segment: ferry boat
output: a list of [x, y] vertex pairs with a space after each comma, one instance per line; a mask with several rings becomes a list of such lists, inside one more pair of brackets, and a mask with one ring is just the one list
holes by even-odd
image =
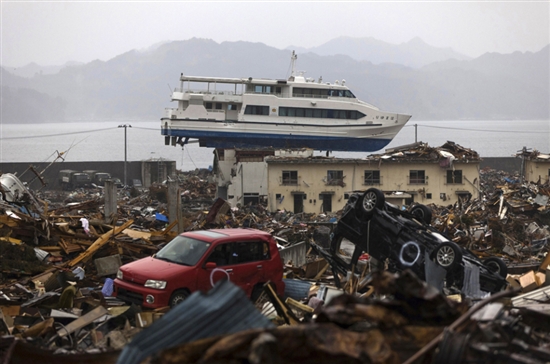
[[200, 146], [226, 149], [237, 148], [306, 148], [322, 151], [348, 151], [371, 152], [381, 150], [393, 139], [411, 117], [410, 115], [382, 111], [374, 106], [359, 100], [346, 85], [345, 80], [329, 83], [295, 74], [296, 55], [293, 51], [291, 59], [291, 76], [287, 79], [199, 77], [180, 75], [180, 87], [173, 91], [171, 99], [177, 102], [177, 108], [167, 108], [165, 117], [161, 118], [161, 134], [165, 136], [165, 145], [183, 145], [198, 140]]

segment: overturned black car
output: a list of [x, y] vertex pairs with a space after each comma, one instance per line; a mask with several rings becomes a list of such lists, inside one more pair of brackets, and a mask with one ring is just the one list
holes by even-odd
[[[365, 252], [381, 263], [387, 264], [387, 270], [395, 272], [410, 269], [420, 278], [430, 283], [432, 276], [439, 275], [447, 287], [454, 287], [462, 290], [464, 285], [473, 286], [468, 282], [472, 282], [477, 291], [493, 293], [502, 290], [506, 285], [507, 268], [503, 261], [495, 256], [482, 261], [470, 251], [457, 245], [448, 239], [431, 226], [431, 210], [425, 205], [416, 205], [406, 212], [385, 201], [385, 195], [378, 189], [372, 188], [362, 193], [355, 193], [351, 195], [335, 228], [332, 236], [329, 251], [314, 244], [315, 249], [329, 261], [339, 286], [338, 273], [345, 275], [347, 271], [356, 269], [359, 258]], [[351, 260], [340, 254], [344, 237], [354, 245]]]

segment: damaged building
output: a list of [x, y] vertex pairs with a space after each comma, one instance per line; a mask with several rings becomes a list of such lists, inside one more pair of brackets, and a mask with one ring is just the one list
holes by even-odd
[[426, 143], [420, 142], [387, 150], [382, 154], [373, 154], [360, 159], [313, 156], [312, 150], [289, 151], [260, 151], [216, 150], [215, 164], [219, 197], [225, 198], [235, 207], [237, 203], [241, 205], [266, 199], [268, 209], [272, 212], [282, 209], [296, 213], [317, 213], [338, 211], [345, 205], [351, 192], [375, 187], [394, 197], [392, 201], [399, 205], [415, 203], [447, 205], [462, 199], [479, 198], [479, 174], [481, 158], [478, 153], [449, 141], [440, 147], [431, 147]]
[[522, 159], [522, 174], [524, 181], [535, 182], [537, 183], [548, 184], [550, 180], [550, 154], [542, 153], [536, 150], [532, 151], [528, 151], [526, 147], [515, 156]]

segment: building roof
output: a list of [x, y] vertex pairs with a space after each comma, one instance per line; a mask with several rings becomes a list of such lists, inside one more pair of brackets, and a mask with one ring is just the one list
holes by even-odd
[[345, 163], [362, 163], [369, 164], [374, 162], [378, 163], [382, 162], [387, 163], [438, 163], [447, 161], [450, 163], [469, 163], [482, 161], [479, 155], [476, 151], [461, 146], [451, 141], [448, 141], [440, 147], [430, 147], [427, 143], [419, 142], [388, 149], [382, 154], [373, 154], [369, 155], [364, 158], [342, 158], [315, 156], [305, 158], [303, 157], [268, 157], [264, 160], [268, 163], [306, 163], [311, 164], [315, 163], [326, 164], [336, 163], [340, 164]]
[[544, 154], [535, 149], [536, 150], [530, 151], [524, 147], [520, 152], [516, 154], [516, 157], [536, 162], [550, 162], [550, 154]]

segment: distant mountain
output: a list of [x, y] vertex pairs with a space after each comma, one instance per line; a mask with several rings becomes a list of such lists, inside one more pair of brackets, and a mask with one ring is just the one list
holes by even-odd
[[408, 42], [397, 45], [385, 42], [369, 37], [364, 38], [338, 37], [323, 44], [317, 47], [308, 48], [286, 47], [290, 50], [295, 50], [301, 53], [310, 52], [325, 56], [338, 54], [347, 55], [356, 60], [361, 61], [369, 61], [375, 64], [392, 63], [399, 64], [414, 68], [419, 68], [434, 62], [444, 61], [449, 59], [464, 60], [468, 60], [472, 58], [454, 51], [450, 48], [438, 48], [429, 45], [416, 36]]
[[[210, 39], [194, 39], [164, 43], [145, 51], [129, 51], [105, 62], [97, 60], [83, 65], [65, 67], [55, 74], [39, 74], [27, 79], [4, 73], [3, 86], [10, 88], [10, 108], [14, 113], [6, 113], [3, 99], [3, 122], [19, 122], [17, 110], [32, 107], [42, 109], [28, 100], [30, 94], [41, 105], [45, 102], [62, 109], [58, 113], [70, 121], [96, 119], [159, 120], [164, 114], [164, 108], [174, 106], [170, 101], [171, 90], [179, 85], [180, 73], [198, 76], [249, 77], [285, 79], [290, 75], [290, 51], [273, 48], [261, 43], [239, 42], [216, 43]], [[549, 61], [550, 47], [546, 47], [536, 53], [487, 54], [473, 60], [447, 60], [433, 63], [418, 69], [395, 63], [374, 64], [370, 61], [358, 61], [347, 55], [324, 56], [313, 53], [298, 53], [297, 70], [307, 70], [305, 76], [332, 82], [345, 79], [346, 83], [358, 98], [388, 111], [413, 114], [413, 120], [508, 119], [550, 119], [549, 102]], [[55, 114], [51, 108], [44, 108], [47, 118]]]
[[0, 68], [2, 78], [1, 95], [0, 121], [8, 123], [23, 123], [50, 122], [56, 122], [65, 120], [65, 114], [66, 104], [62, 97], [53, 97], [49, 95], [31, 88], [31, 82], [27, 79], [16, 76]]
[[22, 67], [11, 67], [7, 66], [3, 67], [9, 72], [14, 75], [27, 78], [30, 78], [38, 74], [53, 74], [57, 73], [62, 69], [66, 67], [74, 66], [78, 66], [84, 64], [81, 62], [77, 62], [71, 61], [59, 66], [42, 66], [32, 62]]

